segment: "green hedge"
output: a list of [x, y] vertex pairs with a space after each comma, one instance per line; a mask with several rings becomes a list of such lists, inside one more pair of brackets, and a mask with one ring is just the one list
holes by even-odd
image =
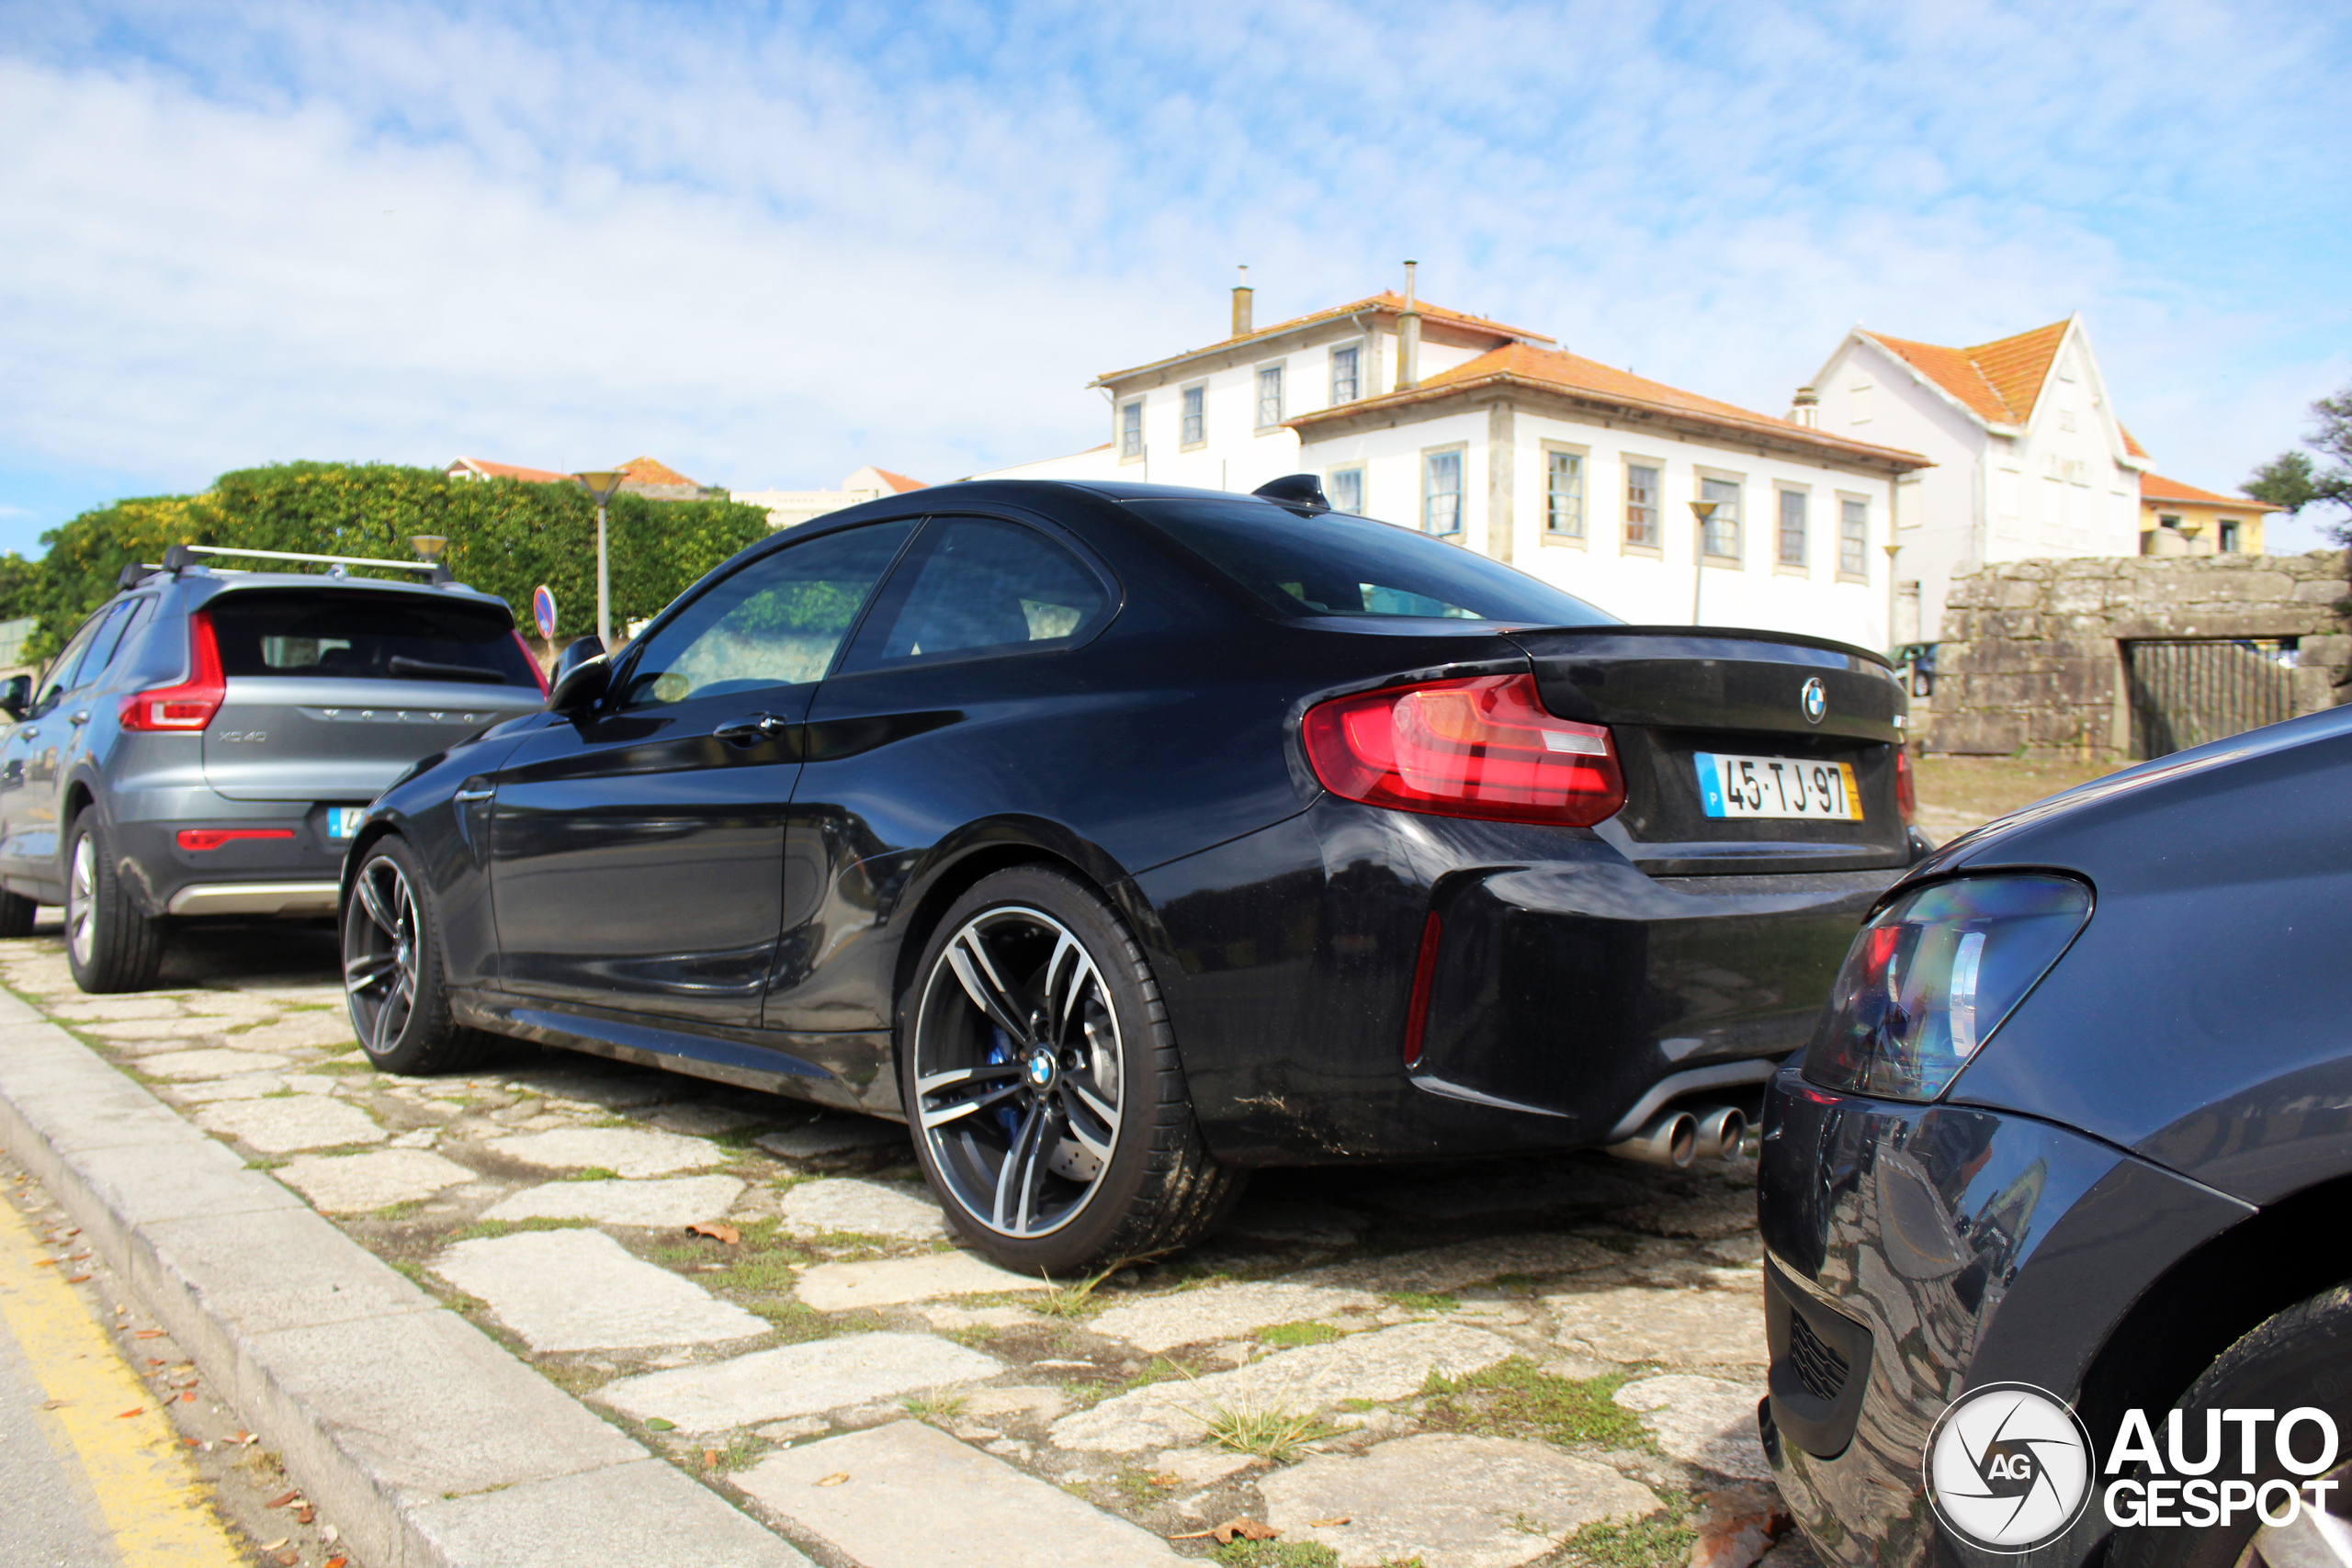
[[[578, 487], [499, 479], [454, 480], [436, 470], [387, 465], [298, 462], [225, 473], [204, 494], [126, 500], [79, 515], [41, 537], [47, 552], [39, 561], [0, 557], [0, 617], [32, 615], [40, 622], [26, 651], [36, 660], [54, 651], [81, 617], [112, 595], [121, 567], [133, 561], [154, 562], [173, 542], [408, 559], [412, 535], [441, 535], [450, 539], [446, 559], [460, 581], [505, 598], [527, 627], [531, 592], [543, 582], [557, 595], [565, 637], [594, 630], [594, 507]], [[622, 493], [609, 508], [612, 603], [616, 627], [656, 613], [701, 575], [770, 532], [763, 508], [729, 502], [661, 502]]]

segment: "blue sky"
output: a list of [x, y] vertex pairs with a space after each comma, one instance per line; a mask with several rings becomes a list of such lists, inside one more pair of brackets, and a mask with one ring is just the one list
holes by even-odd
[[2222, 490], [2301, 434], [2308, 401], [2352, 382], [2345, 145], [2352, 12], [2295, 5], [1414, 5], [1295, 0], [1250, 6], [267, 4], [9, 4], [0, 17], [0, 547], [34, 548], [40, 530], [114, 496], [198, 488], [225, 468], [304, 457], [439, 464], [460, 453], [569, 470], [650, 453], [709, 484], [826, 486], [865, 461], [935, 480], [1091, 446], [1108, 429], [1092, 376], [1222, 336], [1234, 263], [1250, 263], [1261, 322], [1390, 288], [1416, 256], [1426, 298], [1549, 333], [1575, 351], [1716, 397], [1776, 412], [1855, 322], [1931, 342], [1973, 344], [2083, 311], [2120, 411], [2169, 476]]

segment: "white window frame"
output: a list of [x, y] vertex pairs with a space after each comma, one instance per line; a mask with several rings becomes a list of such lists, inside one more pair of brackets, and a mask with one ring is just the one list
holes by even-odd
[[[1280, 429], [1286, 406], [1286, 362], [1279, 360], [1253, 367], [1251, 385], [1256, 434], [1264, 434]], [[1273, 419], [1266, 419], [1266, 378], [1270, 375], [1274, 378]]]
[[1693, 467], [1691, 498], [1695, 501], [1712, 500], [1705, 491], [1709, 483], [1732, 487], [1731, 550], [1727, 553], [1713, 548], [1713, 536], [1722, 524], [1721, 509], [1702, 527], [1699, 544], [1705, 563], [1722, 570], [1745, 569], [1745, 503], [1747, 475], [1734, 471]]
[[[1366, 371], [1370, 358], [1365, 339], [1358, 338], [1331, 344], [1329, 351], [1329, 405], [1334, 407], [1363, 399], [1365, 395]], [[1339, 368], [1341, 355], [1351, 350], [1355, 356], [1353, 388], [1344, 397], [1341, 393]]]
[[[1182, 386], [1179, 390], [1180, 450], [1188, 451], [1198, 449], [1205, 446], [1205, 412], [1207, 382], [1204, 380]], [[1193, 423], [1194, 416], [1188, 412], [1188, 407], [1195, 398], [1199, 402], [1198, 434], [1188, 432], [1186, 426]]]
[[1144, 399], [1138, 396], [1120, 401], [1117, 405], [1115, 438], [1118, 442], [1119, 457], [1122, 463], [1143, 461], [1146, 449], [1144, 435]]
[[[1837, 581], [1843, 582], [1868, 583], [1871, 580], [1870, 559], [1872, 508], [1871, 496], [1855, 492], [1838, 491], [1835, 498], [1838, 503], [1838, 532]], [[1846, 531], [1849, 509], [1854, 506], [1861, 507], [1860, 558], [1863, 566], [1860, 572], [1848, 570], [1845, 549], [1849, 536]]]
[[[1455, 539], [1463, 537], [1466, 528], [1467, 479], [1466, 440], [1422, 449], [1420, 456], [1421, 494], [1418, 515], [1422, 531], [1435, 537]], [[1440, 458], [1452, 457], [1454, 487], [1453, 492], [1453, 528], [1441, 530], [1431, 526], [1435, 513], [1434, 502], [1444, 493], [1431, 489]]]
[[[1326, 490], [1335, 510], [1355, 515], [1365, 515], [1369, 505], [1367, 465], [1362, 462], [1335, 466], [1326, 471]], [[1339, 480], [1342, 475], [1353, 477], [1356, 482], [1356, 506], [1351, 509], [1342, 503], [1339, 492]]]
[[[1625, 453], [1620, 457], [1618, 495], [1620, 554], [1664, 558], [1665, 522], [1664, 501], [1668, 465], [1664, 458]], [[1646, 542], [1634, 539], [1631, 534], [1634, 508], [1634, 473], [1642, 469], [1651, 474], [1648, 506], [1653, 538]]]
[[[1788, 481], [1774, 481], [1772, 560], [1776, 573], [1804, 577], [1810, 577], [1811, 547], [1810, 511], [1810, 486]], [[1788, 497], [1797, 498], [1799, 509], [1798, 558], [1791, 561], [1786, 555], [1787, 537], [1786, 513]]]
[[[1543, 519], [1539, 536], [1543, 543], [1581, 548], [1589, 547], [1592, 463], [1588, 446], [1544, 439], [1538, 444], [1541, 465]], [[1573, 530], [1557, 528], [1552, 479], [1554, 458], [1563, 457], [1574, 459], [1576, 467]]]

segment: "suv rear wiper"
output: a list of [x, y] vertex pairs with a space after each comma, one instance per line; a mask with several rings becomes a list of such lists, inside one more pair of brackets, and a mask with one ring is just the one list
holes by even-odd
[[479, 667], [424, 660], [395, 654], [388, 661], [388, 668], [391, 674], [461, 680], [503, 684], [509, 683], [502, 671]]

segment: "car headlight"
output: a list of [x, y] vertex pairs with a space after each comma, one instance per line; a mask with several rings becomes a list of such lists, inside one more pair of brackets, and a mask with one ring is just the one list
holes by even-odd
[[2092, 912], [2092, 892], [2073, 878], [2047, 874], [2014, 874], [1962, 878], [1923, 886], [1900, 896], [1863, 927], [1845, 960], [1820, 1025], [1804, 1055], [1802, 1076], [1820, 1087], [1883, 1098], [1920, 1101], [1936, 1100], [2066, 949]]

